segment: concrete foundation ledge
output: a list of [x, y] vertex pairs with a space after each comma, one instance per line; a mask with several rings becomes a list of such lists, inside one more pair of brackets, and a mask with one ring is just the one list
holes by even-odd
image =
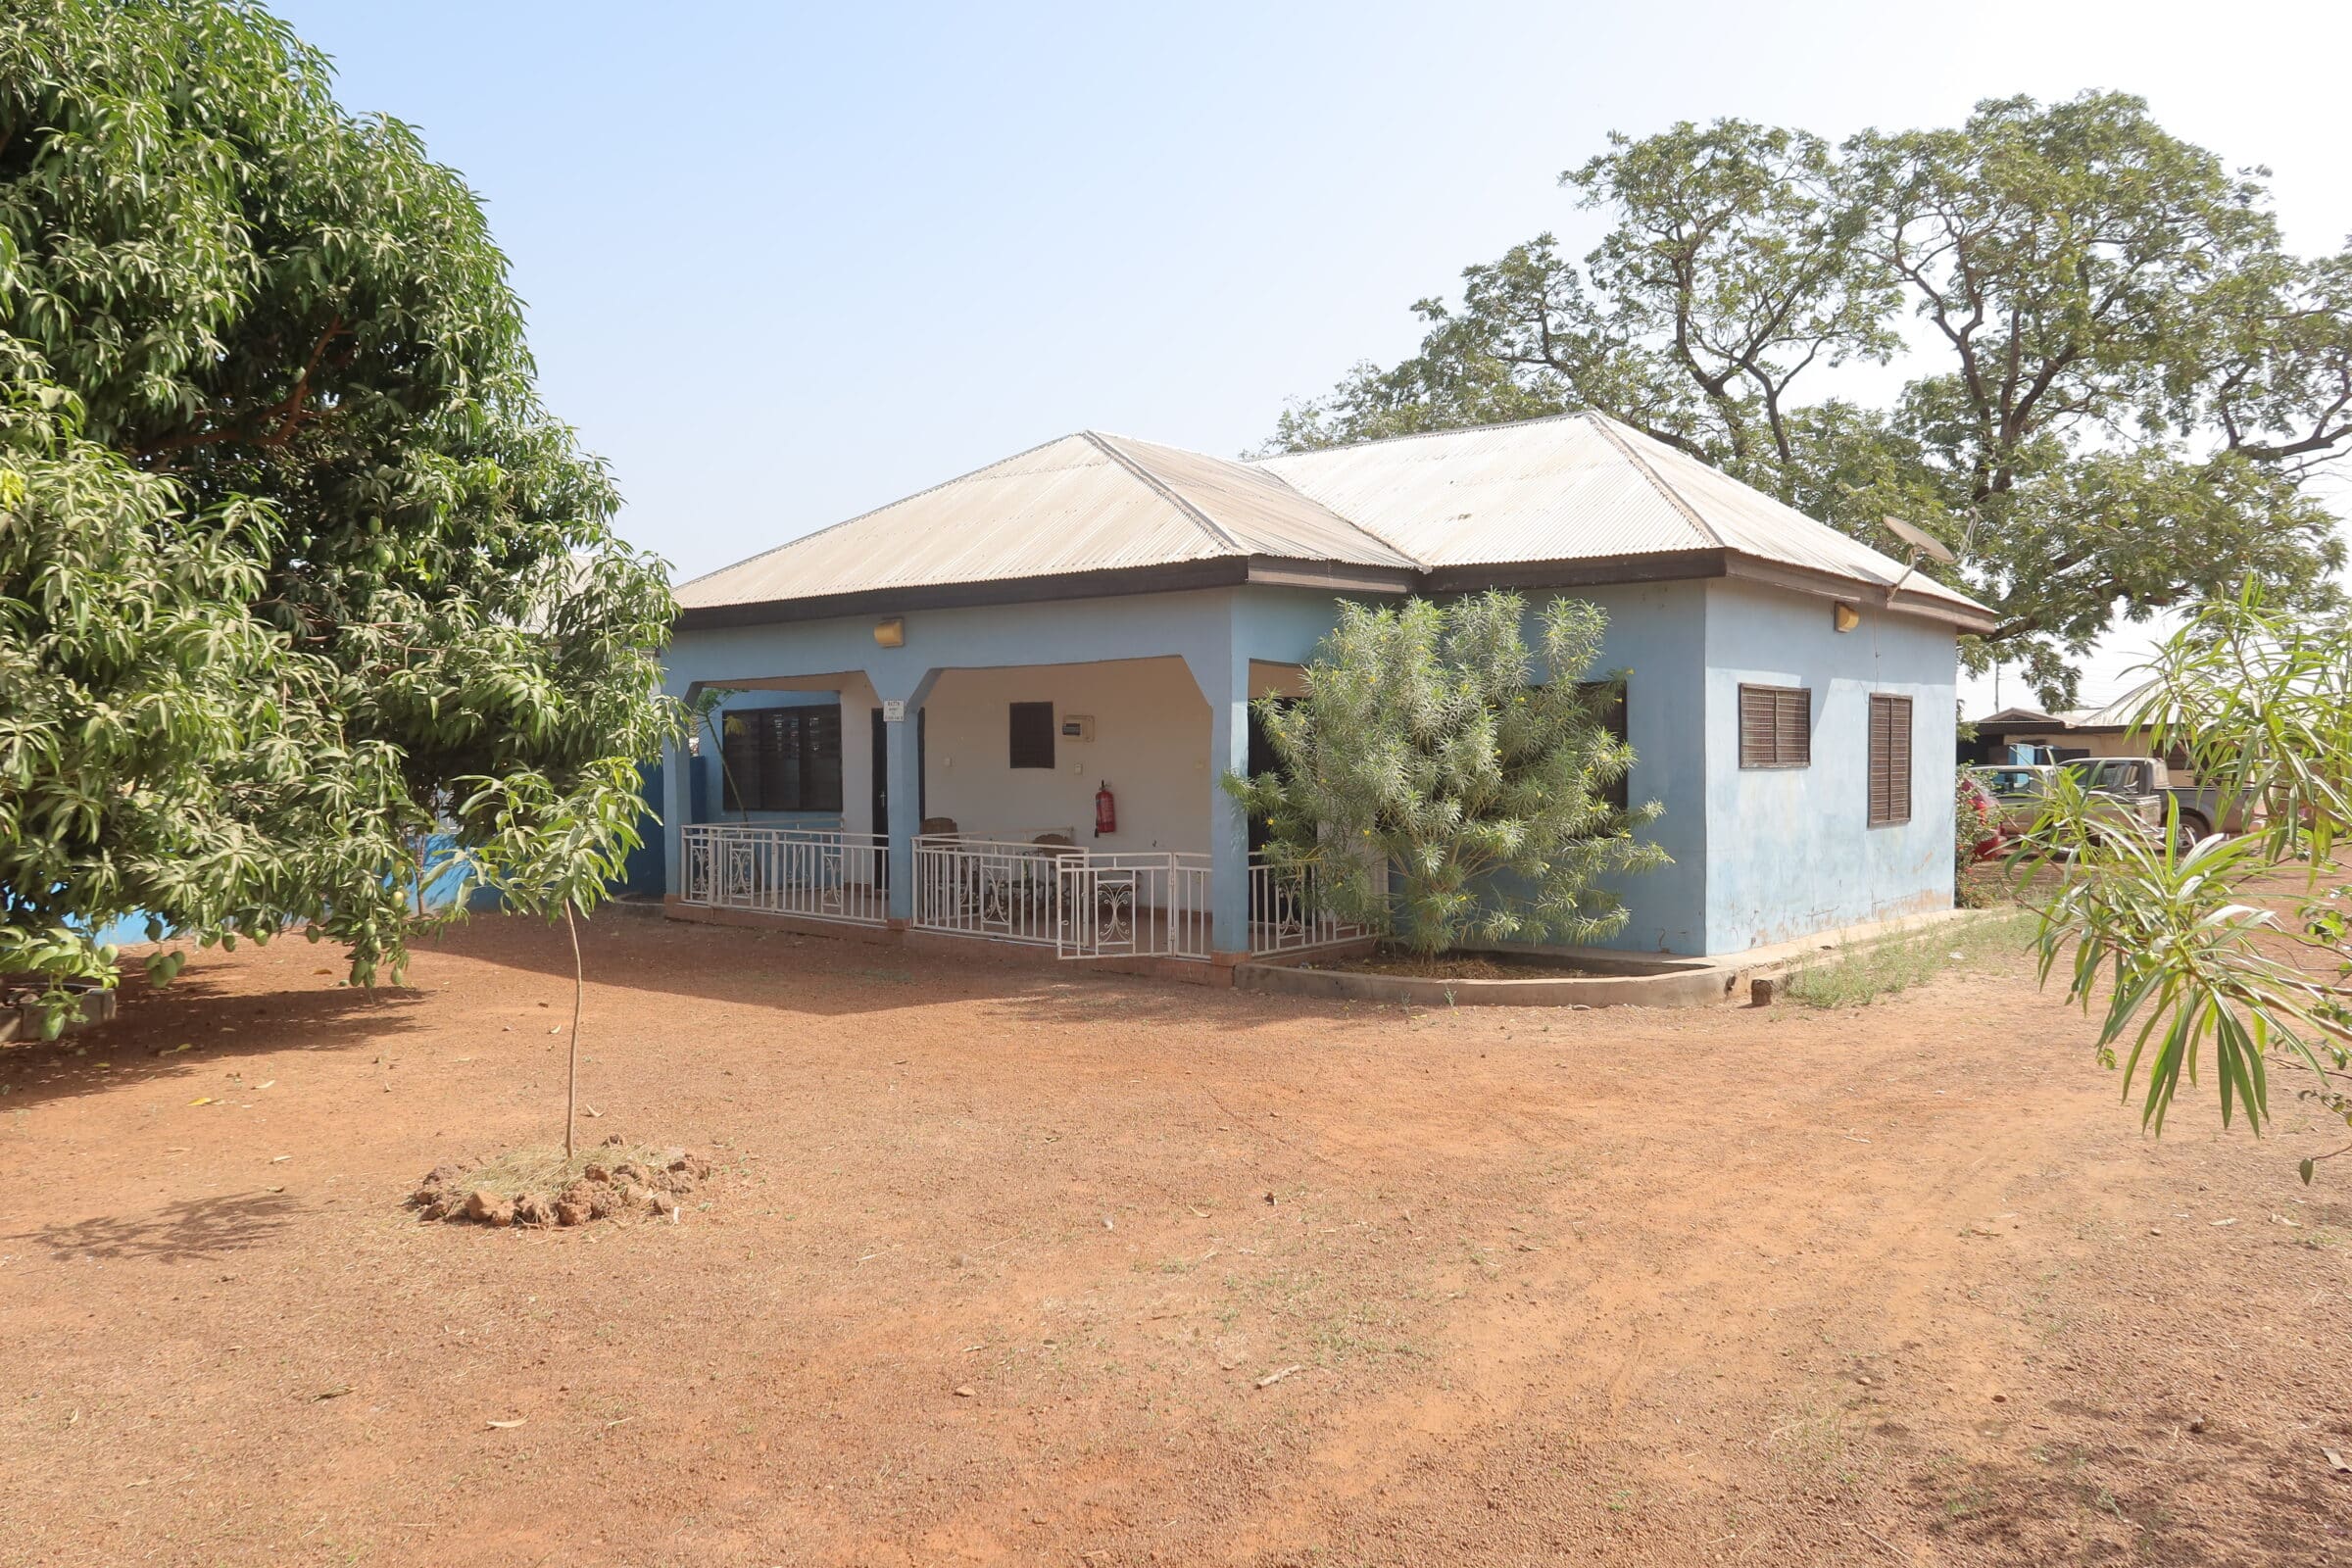
[[1712, 1005], [1725, 1001], [1736, 972], [1708, 959], [1645, 957], [1596, 950], [1552, 948], [1540, 951], [1493, 951], [1481, 955], [1504, 961], [1529, 961], [1593, 971], [1580, 976], [1531, 975], [1526, 978], [1434, 978], [1248, 962], [1234, 968], [1235, 988], [1270, 994], [1430, 1006], [1491, 1005], [1605, 1007]]

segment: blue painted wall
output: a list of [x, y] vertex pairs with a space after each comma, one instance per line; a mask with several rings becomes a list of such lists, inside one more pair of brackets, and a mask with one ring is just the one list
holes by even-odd
[[[1618, 887], [1632, 916], [1612, 947], [1683, 955], [1726, 953], [1849, 923], [1949, 905], [1954, 636], [1948, 628], [1866, 610], [1856, 631], [1835, 634], [1828, 600], [1720, 579], [1581, 590], [1610, 613], [1601, 665], [1627, 670], [1633, 795], [1665, 807], [1651, 833], [1675, 862]], [[685, 697], [700, 687], [790, 678], [824, 691], [756, 691], [730, 700], [738, 708], [832, 699], [832, 688], [905, 702], [910, 719], [891, 728], [892, 799], [914, 798], [912, 717], [942, 669], [1024, 666], [1172, 656], [1184, 659], [1210, 709], [1208, 767], [1218, 950], [1238, 948], [1247, 917], [1245, 822], [1214, 781], [1246, 759], [1250, 662], [1302, 663], [1338, 619], [1337, 600], [1327, 591], [1255, 587], [908, 612], [903, 648], [877, 647], [873, 615], [683, 632], [666, 658], [667, 690]], [[1788, 773], [1738, 768], [1737, 690], [1741, 681], [1814, 689], [1814, 767]], [[1914, 697], [1914, 812], [1908, 827], [1865, 829], [1867, 695], [1874, 689]], [[670, 824], [719, 816], [715, 767], [703, 790], [674, 765], [658, 786]], [[894, 812], [894, 899], [910, 886], [910, 813]], [[845, 750], [866, 751], [866, 732], [845, 722]], [[667, 892], [677, 892], [675, 857], [662, 868]], [[1540, 599], [1530, 609], [1530, 639], [1539, 634]]]
[[[1707, 874], [1704, 917], [1708, 952], [1728, 953], [1858, 923], [1951, 906], [1953, 891], [1956, 641], [1950, 629], [1864, 605], [1855, 630], [1835, 632], [1830, 603], [1752, 584], [1720, 579], [1706, 585]], [[1812, 766], [1799, 770], [1741, 770], [1738, 765], [1738, 687], [1742, 683], [1807, 687], [1812, 693]], [[1867, 826], [1867, 700], [1874, 691], [1912, 698], [1912, 813], [1908, 825]]]
[[1594, 678], [1622, 670], [1627, 678], [1627, 729], [1637, 760], [1628, 779], [1630, 800], [1658, 802], [1665, 810], [1643, 835], [1665, 850], [1674, 863], [1608, 883], [1629, 910], [1628, 922], [1617, 936], [1598, 945], [1625, 951], [1689, 955], [1703, 952], [1705, 892], [1708, 858], [1704, 713], [1692, 694], [1702, 689], [1705, 601], [1703, 585], [1695, 582], [1592, 587], [1570, 595], [1532, 595], [1524, 633], [1531, 649], [1541, 649], [1543, 612], [1554, 597], [1580, 598], [1600, 606], [1609, 619]]

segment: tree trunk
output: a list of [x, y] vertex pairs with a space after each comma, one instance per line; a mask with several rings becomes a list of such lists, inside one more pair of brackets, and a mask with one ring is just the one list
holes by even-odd
[[571, 900], [566, 899], [563, 906], [572, 953], [575, 973], [574, 1002], [568, 1046], [568, 1060], [564, 1152], [567, 1164], [574, 1155], [574, 1130], [576, 1119], [578, 1057], [578, 1036], [584, 988], [584, 975]]

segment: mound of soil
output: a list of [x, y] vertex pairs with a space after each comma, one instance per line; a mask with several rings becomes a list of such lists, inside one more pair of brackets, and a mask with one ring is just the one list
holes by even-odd
[[620, 1216], [671, 1217], [712, 1169], [709, 1161], [677, 1149], [657, 1153], [629, 1149], [617, 1134], [564, 1172], [569, 1177], [552, 1191], [514, 1191], [510, 1166], [498, 1161], [438, 1166], [426, 1175], [408, 1202], [423, 1220], [470, 1221], [495, 1226], [571, 1226]]

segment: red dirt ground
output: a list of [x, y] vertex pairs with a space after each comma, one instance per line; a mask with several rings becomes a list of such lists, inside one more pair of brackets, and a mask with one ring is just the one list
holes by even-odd
[[2151, 1143], [2088, 1055], [2089, 1027], [2015, 976], [1946, 980], [1864, 1008], [1400, 1014], [612, 916], [590, 929], [585, 1132], [694, 1147], [721, 1164], [683, 1220], [527, 1233], [418, 1222], [401, 1203], [428, 1166], [556, 1133], [569, 967], [560, 932], [489, 918], [417, 955], [411, 991], [371, 1000], [334, 985], [332, 955], [295, 940], [210, 957], [79, 1046], [0, 1052], [0, 1559], [12, 1564], [1594, 1563], [2312, 1563], [2351, 1561], [2352, 1487], [2322, 1450], [2352, 1451], [2352, 1386], [2342, 1352], [2352, 1172], [2299, 1186], [2294, 1161], [2331, 1144], [2289, 1104], [2277, 1137], [2222, 1136], [2201, 1098]]

